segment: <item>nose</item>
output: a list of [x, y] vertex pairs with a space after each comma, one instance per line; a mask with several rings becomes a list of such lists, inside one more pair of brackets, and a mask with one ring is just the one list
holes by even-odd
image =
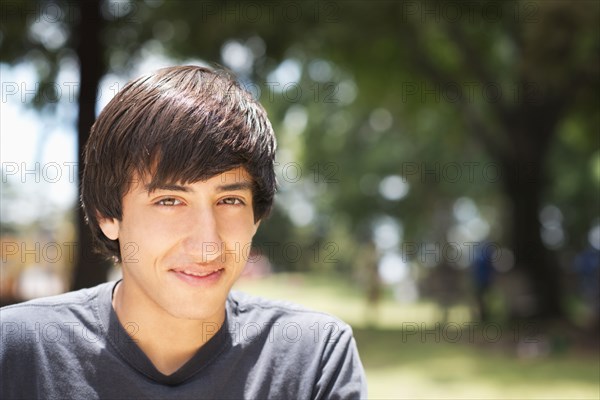
[[197, 210], [192, 218], [188, 221], [187, 226], [188, 231], [185, 235], [183, 242], [183, 249], [187, 255], [193, 257], [196, 262], [208, 263], [220, 260], [221, 255], [223, 251], [223, 243], [219, 233], [218, 224], [214, 212], [211, 208]]

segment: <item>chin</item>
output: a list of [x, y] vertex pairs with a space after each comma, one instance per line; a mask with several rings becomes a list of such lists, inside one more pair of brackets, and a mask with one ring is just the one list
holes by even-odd
[[211, 320], [215, 319], [215, 318], [221, 310], [224, 310], [224, 305], [220, 306], [206, 307], [206, 305], [202, 306], [195, 305], [191, 306], [188, 305], [184, 306], [178, 305], [174, 305], [176, 306], [166, 308], [166, 311], [173, 317], [179, 319], [204, 321]]

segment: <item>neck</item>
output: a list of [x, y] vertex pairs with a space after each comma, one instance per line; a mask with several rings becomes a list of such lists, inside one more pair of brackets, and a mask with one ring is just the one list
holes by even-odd
[[215, 335], [224, 323], [225, 310], [205, 320], [182, 319], [171, 315], [154, 303], [150, 304], [143, 303], [142, 296], [128, 292], [128, 286], [122, 280], [115, 289], [112, 302], [113, 307], [121, 324], [135, 341], [138, 346], [148, 357], [156, 368], [165, 375], [170, 375], [180, 368], [195, 355], [198, 350]]

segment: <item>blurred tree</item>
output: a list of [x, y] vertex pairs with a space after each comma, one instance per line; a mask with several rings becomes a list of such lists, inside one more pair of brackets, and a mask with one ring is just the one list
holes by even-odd
[[[77, 122], [78, 142], [78, 166], [84, 166], [83, 150], [96, 116], [96, 101], [101, 78], [106, 72], [105, 47], [102, 41], [104, 22], [101, 12], [101, 0], [87, 0], [78, 3], [80, 16], [74, 28], [73, 42], [79, 62], [80, 74], [80, 84], [78, 100], [78, 118]], [[73, 275], [72, 288], [76, 289], [90, 287], [106, 280], [107, 268], [110, 264], [101, 256], [91, 251], [93, 243], [90, 231], [87, 225], [82, 207], [77, 207], [78, 221], [78, 236], [77, 261]]]
[[[476, 105], [463, 95], [455, 103], [470, 133], [481, 142], [489, 155], [501, 165], [505, 193], [510, 200], [512, 247], [516, 255], [516, 267], [526, 273], [536, 293], [536, 316], [557, 316], [561, 314], [560, 276], [556, 258], [550, 254], [541, 241], [541, 227], [538, 215], [542, 205], [542, 195], [550, 180], [545, 163], [549, 148], [562, 120], [570, 113], [580, 109], [586, 109], [597, 102], [598, 81], [597, 27], [598, 5], [587, 1], [575, 7], [565, 2], [525, 3], [505, 2], [498, 9], [501, 15], [496, 24], [485, 24], [486, 3], [463, 4], [462, 15], [475, 15], [474, 24], [457, 23], [445, 18], [425, 24], [414, 18], [407, 18], [407, 23], [400, 25], [403, 41], [417, 70], [437, 87], [443, 88], [456, 82], [474, 82], [477, 89], [496, 86], [506, 95], [489, 97]], [[439, 38], [437, 47], [427, 43], [433, 34]], [[443, 10], [443, 4], [438, 2], [438, 10]], [[488, 27], [483, 35], [482, 25]]]
[[[36, 86], [37, 91], [31, 103], [41, 109], [52, 111], [61, 97], [60, 88], [56, 83], [61, 64], [67, 60], [75, 58], [79, 65], [78, 106], [77, 128], [78, 136], [78, 166], [83, 165], [83, 149], [95, 118], [96, 101], [100, 79], [106, 73], [105, 48], [102, 38], [105, 20], [102, 10], [104, 5], [104, 14], [109, 14], [108, 5], [100, 0], [89, 0], [81, 2], [47, 1], [27, 1], [2, 3], [1, 28], [2, 62], [17, 63], [31, 63], [36, 67], [39, 81]], [[92, 239], [81, 207], [77, 207], [78, 233], [76, 264], [73, 272], [72, 287], [75, 289], [92, 286], [105, 280], [109, 262], [92, 251]], [[118, 18], [114, 18], [114, 24], [119, 24]]]

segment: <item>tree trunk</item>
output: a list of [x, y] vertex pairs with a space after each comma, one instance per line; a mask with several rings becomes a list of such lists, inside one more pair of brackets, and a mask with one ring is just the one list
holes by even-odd
[[[103, 21], [100, 12], [101, 0], [86, 0], [78, 3], [80, 7], [80, 19], [74, 38], [79, 41], [76, 46], [80, 67], [80, 88], [78, 101], [79, 105], [78, 120], [78, 134], [79, 174], [80, 178], [83, 170], [83, 150], [95, 118], [95, 111], [99, 82], [105, 71], [103, 48], [100, 37], [103, 25]], [[72, 289], [78, 289], [93, 286], [106, 281], [108, 267], [110, 263], [102, 257], [93, 252], [91, 235], [90, 230], [85, 221], [82, 208], [78, 206], [78, 234], [77, 259], [73, 276]]]
[[538, 113], [528, 110], [523, 117], [509, 123], [511, 131], [509, 137], [513, 144], [512, 153], [502, 161], [505, 173], [504, 181], [506, 192], [511, 202], [511, 214], [512, 218], [511, 234], [515, 259], [515, 270], [522, 273], [526, 278], [530, 291], [530, 301], [524, 301], [525, 305], [515, 317], [550, 319], [564, 317], [561, 303], [562, 293], [560, 282], [560, 273], [557, 261], [541, 241], [541, 224], [539, 219], [542, 191], [546, 185], [543, 162], [547, 153], [547, 148], [554, 131], [553, 121], [542, 113]]
[[536, 184], [519, 183], [521, 184], [510, 185], [507, 192], [512, 201], [512, 215], [513, 225], [512, 229], [513, 245], [515, 256], [515, 267], [524, 273], [530, 283], [534, 301], [530, 310], [523, 310], [527, 317], [554, 318], [563, 316], [560, 301], [561, 295], [558, 264], [542, 243], [540, 235], [541, 226], [538, 218], [540, 206], [540, 187]]

